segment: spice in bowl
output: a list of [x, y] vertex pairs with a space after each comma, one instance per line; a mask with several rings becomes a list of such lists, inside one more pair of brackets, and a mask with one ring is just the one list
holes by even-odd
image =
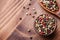
[[56, 11], [60, 8], [58, 8], [56, 0], [40, 0], [40, 1], [43, 5], [45, 7], [51, 11]]
[[56, 27], [56, 22], [55, 18], [54, 18], [51, 16], [47, 14], [43, 14], [38, 17], [37, 18], [34, 23], [34, 27], [37, 32], [41, 35], [49, 35], [53, 33], [55, 31]]

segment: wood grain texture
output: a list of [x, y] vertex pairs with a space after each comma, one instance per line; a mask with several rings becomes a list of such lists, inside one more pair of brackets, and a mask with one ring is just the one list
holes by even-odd
[[[1, 14], [0, 17], [0, 40], [31, 40], [30, 38], [32, 35], [33, 39], [32, 40], [60, 40], [60, 19], [56, 16], [50, 13], [49, 13], [42, 8], [38, 3], [37, 0], [32, 0], [31, 3], [33, 5], [29, 6], [28, 5], [30, 2], [30, 0], [8, 0], [7, 2], [7, 0], [5, 1], [9, 4], [5, 4], [5, 8], [3, 7], [1, 8], [3, 8], [0, 14]], [[38, 35], [35, 31], [33, 26], [35, 25], [33, 25], [36, 18], [40, 15], [43, 14], [49, 14], [56, 18], [57, 22], [57, 28], [55, 32], [51, 35], [48, 37], [43, 37]], [[33, 8], [35, 8], [35, 11], [37, 11], [37, 14], [34, 14]], [[31, 16], [27, 16], [26, 13], [31, 14], [29, 13], [33, 14]], [[24, 5], [26, 8], [29, 7], [29, 10], [25, 9], [23, 9]], [[28, 29], [31, 29], [31, 31], [29, 34]], [[32, 18], [32, 16], [35, 16], [35, 18]], [[22, 20], [21, 20], [18, 18], [22, 18]], [[58, 0], [57, 0], [58, 2], [60, 1]], [[11, 2], [11, 3], [10, 4], [10, 2]], [[22, 3], [21, 4], [21, 2], [22, 2]], [[59, 5], [60, 5], [60, 4], [59, 3]], [[6, 11], [6, 9], [7, 9], [7, 10]]]

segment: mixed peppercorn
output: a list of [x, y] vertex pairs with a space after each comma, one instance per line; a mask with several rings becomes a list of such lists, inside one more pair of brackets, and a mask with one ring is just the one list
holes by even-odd
[[57, 5], [56, 0], [40, 0], [40, 1], [45, 7], [51, 11], [57, 11], [59, 9]]
[[56, 26], [55, 22], [56, 23], [55, 19], [47, 14], [43, 14], [39, 16], [35, 21], [34, 26], [37, 32], [42, 35], [48, 35], [52, 33], [53, 33], [54, 29], [55, 31]]

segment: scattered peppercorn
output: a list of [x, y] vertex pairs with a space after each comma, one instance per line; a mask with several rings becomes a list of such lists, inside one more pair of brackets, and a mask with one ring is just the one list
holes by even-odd
[[35, 18], [35, 16], [31, 16], [34, 18]]
[[22, 8], [25, 9], [25, 6]]
[[37, 14], [36, 10], [34, 13], [35, 14]]
[[29, 6], [31, 6], [31, 3], [29, 3]]
[[33, 37], [30, 37], [31, 40], [32, 40]]
[[35, 10], [35, 8], [32, 9]]
[[31, 14], [32, 13], [28, 14], [31, 15]]
[[22, 20], [22, 18], [19, 19]]
[[28, 15], [28, 13], [25, 14]]
[[31, 1], [33, 0], [29, 0]]
[[30, 28], [29, 30], [28, 28], [28, 32], [31, 32]]
[[29, 7], [26, 9], [29, 10]]

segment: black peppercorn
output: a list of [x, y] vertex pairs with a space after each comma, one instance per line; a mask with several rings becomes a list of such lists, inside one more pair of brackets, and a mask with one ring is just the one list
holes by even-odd
[[29, 6], [31, 6], [31, 3], [29, 3]]
[[33, 37], [30, 37], [31, 40]]
[[25, 9], [25, 7], [22, 8]]
[[22, 20], [22, 18], [19, 19]]

